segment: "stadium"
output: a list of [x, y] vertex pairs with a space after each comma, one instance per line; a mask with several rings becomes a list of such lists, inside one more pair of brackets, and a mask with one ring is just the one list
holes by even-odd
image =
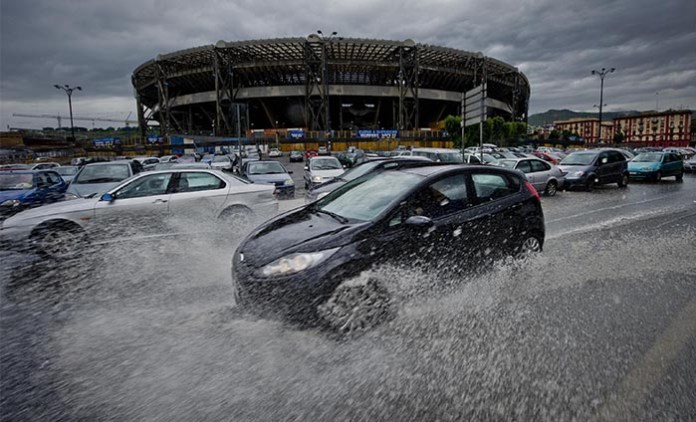
[[301, 131], [306, 138], [350, 138], [361, 132], [385, 133], [400, 137], [436, 130], [446, 115], [461, 115], [463, 93], [485, 82], [487, 87], [486, 110], [487, 116], [501, 116], [507, 120], [526, 121], [530, 91], [529, 80], [517, 68], [479, 53], [417, 43], [411, 40], [397, 41], [342, 38], [318, 33], [304, 38], [293, 38], [224, 42], [163, 54], [139, 66], [132, 74], [141, 131], [145, 135], [147, 126], [157, 121], [162, 137], [184, 134], [224, 137], [262, 133], [289, 136], [290, 132]]

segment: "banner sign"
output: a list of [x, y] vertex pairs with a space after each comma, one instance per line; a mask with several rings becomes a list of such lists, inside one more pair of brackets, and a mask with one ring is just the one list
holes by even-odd
[[304, 138], [304, 130], [288, 130], [288, 137], [294, 139], [299, 139]]
[[370, 138], [389, 139], [393, 139], [397, 138], [398, 134], [398, 130], [358, 130], [358, 138]]
[[110, 137], [108, 138], [97, 138], [93, 139], [93, 145], [96, 147], [103, 147], [116, 145], [120, 144], [120, 138]]
[[162, 143], [164, 142], [164, 138], [160, 136], [148, 136], [147, 138], [147, 142], [151, 144], [158, 143]]

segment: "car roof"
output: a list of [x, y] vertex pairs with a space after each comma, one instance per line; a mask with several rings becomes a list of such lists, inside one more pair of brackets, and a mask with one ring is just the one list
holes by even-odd
[[128, 165], [130, 164], [132, 160], [131, 159], [128, 159], [124, 160], [105, 161], [97, 162], [84, 164], [86, 165], [83, 167], [94, 166], [115, 165]]
[[423, 147], [425, 148], [414, 148], [410, 151], [415, 151], [434, 152], [461, 152], [461, 151], [457, 149], [441, 148], [427, 148]]
[[16, 169], [18, 170], [6, 169], [0, 169], [0, 173], [4, 173], [23, 174], [35, 174], [43, 172], [52, 171], [54, 171], [52, 169], [34, 170]]
[[330, 156], [315, 156], [317, 157], [312, 157], [311, 156], [310, 161], [313, 161], [323, 159], [336, 159], [337, 161], [336, 157]]
[[452, 170], [459, 169], [474, 170], [472, 169], [497, 170], [505, 170], [505, 168], [486, 165], [472, 165], [452, 164], [448, 165], [436, 164], [428, 166], [412, 167], [395, 170], [393, 171], [402, 171], [402, 172], [415, 174], [427, 177], [439, 173], [445, 173]]

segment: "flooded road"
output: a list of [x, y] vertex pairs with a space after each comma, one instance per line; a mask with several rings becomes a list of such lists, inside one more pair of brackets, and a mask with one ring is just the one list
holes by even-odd
[[548, 228], [544, 254], [525, 261], [503, 263], [474, 278], [452, 280], [444, 267], [437, 275], [385, 268], [375, 270], [391, 291], [400, 292], [396, 318], [359, 338], [337, 339], [318, 330], [300, 328], [277, 321], [247, 318], [235, 311], [229, 277], [231, 254], [239, 240], [205, 235], [104, 245], [78, 260], [57, 265], [26, 255], [1, 252], [2, 420], [363, 420], [691, 420], [696, 416], [696, 177], [686, 177], [684, 183], [636, 184], [623, 191], [611, 186], [592, 192], [565, 192], [542, 200]]

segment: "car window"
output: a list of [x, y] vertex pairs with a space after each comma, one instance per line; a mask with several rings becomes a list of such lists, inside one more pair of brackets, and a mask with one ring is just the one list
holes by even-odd
[[160, 174], [155, 174], [146, 176], [135, 180], [115, 192], [115, 197], [118, 199], [125, 199], [159, 195], [165, 194], [172, 174], [170, 173], [164, 173]]
[[180, 175], [176, 191], [180, 193], [183, 192], [194, 192], [198, 191], [222, 189], [226, 186], [226, 183], [213, 174], [202, 172], [187, 172], [179, 174]]
[[36, 174], [37, 182], [37, 187], [41, 188], [45, 188], [51, 185], [53, 185], [52, 184], [48, 178], [46, 173], [42, 172]]
[[524, 173], [528, 173], [532, 172], [532, 168], [530, 162], [530, 160], [523, 160], [522, 162], [521, 160], [517, 166], [517, 170], [519, 170], [523, 172]]
[[416, 215], [420, 215], [432, 218], [438, 218], [461, 210], [465, 208], [469, 205], [466, 182], [466, 175], [462, 174], [457, 174], [440, 180], [418, 191], [408, 199], [405, 208], [406, 212], [401, 214], [394, 219], [390, 220], [389, 226], [393, 226], [405, 221], [406, 218]]
[[476, 197], [479, 202], [484, 202], [499, 199], [513, 194], [519, 191], [519, 186], [515, 186], [515, 184], [505, 176], [498, 174], [472, 174], [472, 179], [474, 186]]
[[532, 172], [538, 172], [547, 171], [551, 169], [550, 165], [544, 162], [536, 160], [530, 160], [531, 168]]
[[57, 173], [53, 172], [46, 172], [46, 177], [51, 186], [57, 184], [62, 183], [62, 179]]

